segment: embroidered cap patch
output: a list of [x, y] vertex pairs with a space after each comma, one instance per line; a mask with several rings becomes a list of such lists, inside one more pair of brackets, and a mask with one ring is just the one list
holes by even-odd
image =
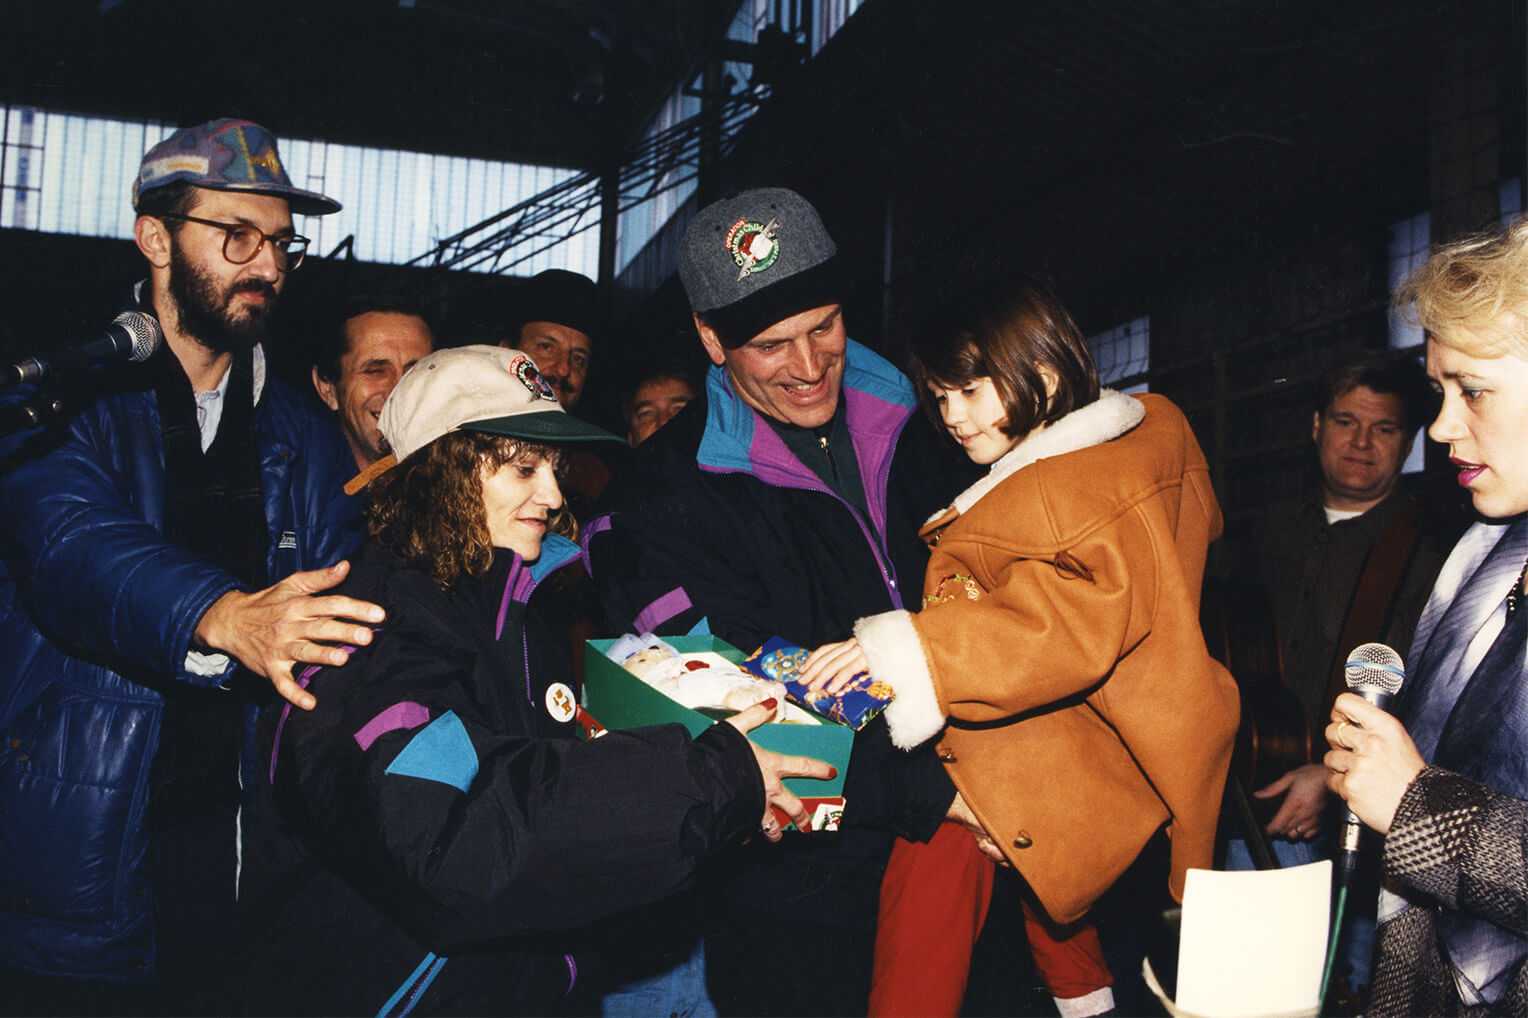
[[556, 403], [557, 397], [542, 375], [532, 359], [528, 355], [520, 354], [515, 357], [512, 363], [515, 374], [536, 399], [547, 400]]
[[768, 224], [762, 224], [743, 218], [734, 223], [727, 232], [724, 243], [739, 268], [738, 280], [770, 268], [777, 261], [780, 251], [776, 235], [779, 219], [771, 219]]

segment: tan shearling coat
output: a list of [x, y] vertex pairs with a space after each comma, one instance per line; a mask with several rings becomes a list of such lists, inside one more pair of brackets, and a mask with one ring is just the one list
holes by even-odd
[[1170, 889], [1181, 900], [1186, 869], [1211, 866], [1216, 821], [1238, 719], [1239, 700], [1233, 679], [1207, 652], [1197, 616], [1206, 549], [1222, 526], [1205, 459], [1182, 413], [1162, 396], [1128, 397], [1106, 389], [1099, 399], [1026, 438], [920, 531], [932, 548], [921, 612], [889, 612], [861, 620], [855, 629], [875, 678], [895, 686], [897, 697], [886, 713], [894, 741], [907, 749], [937, 735], [939, 750], [960, 793], [1057, 922], [1078, 919], [1121, 874], [1156, 830], [1166, 824], [1172, 841]]

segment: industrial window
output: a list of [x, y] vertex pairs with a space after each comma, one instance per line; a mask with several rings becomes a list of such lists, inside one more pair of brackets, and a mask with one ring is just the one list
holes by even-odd
[[[1392, 295], [1407, 276], [1425, 263], [1428, 256], [1431, 236], [1430, 212], [1423, 212], [1393, 224], [1390, 228], [1391, 238], [1389, 249], [1389, 290]], [[1391, 308], [1389, 319], [1389, 346], [1393, 349], [1405, 349], [1422, 345], [1423, 336], [1420, 326], [1410, 319], [1406, 308]]]
[[1150, 367], [1150, 316], [1143, 316], [1087, 337], [1087, 341], [1093, 355], [1101, 384], [1128, 393], [1143, 393], [1149, 390], [1148, 381], [1145, 377]]
[[[701, 157], [703, 79], [698, 75], [685, 81], [670, 94], [638, 139], [621, 175], [621, 209], [618, 217], [616, 271], [623, 271], [694, 193]], [[820, 0], [815, 9], [796, 0], [742, 0], [727, 31], [726, 39], [746, 44], [757, 44], [761, 30], [775, 24], [789, 37], [805, 43], [809, 54], [815, 56], [865, 0]], [[727, 60], [721, 68], [726, 108], [714, 128], [720, 148], [725, 151], [754, 110], [753, 102], [768, 96], [768, 88], [754, 81], [754, 67], [747, 62]], [[750, 91], [752, 98], [733, 103], [730, 99]]]
[[[353, 236], [353, 256], [364, 261], [399, 264], [427, 255], [441, 238], [453, 235], [576, 175], [572, 170], [281, 137], [278, 148], [293, 185], [335, 197], [345, 208], [331, 217], [295, 216], [296, 229], [313, 240], [313, 253], [327, 255]], [[0, 105], [0, 227], [130, 240], [134, 216], [129, 201], [130, 187], [144, 151], [173, 132], [175, 125], [157, 121], [129, 121], [48, 111], [32, 107]], [[597, 271], [598, 241], [594, 231], [584, 231], [516, 266], [525, 275], [549, 268], [565, 268], [591, 275]]]
[[[698, 75], [682, 83], [667, 98], [638, 139], [621, 174], [621, 208], [617, 222], [616, 272], [622, 272], [695, 192], [700, 163], [703, 126], [701, 122], [703, 79]], [[768, 0], [746, 0], [739, 6], [726, 34], [727, 39], [748, 44], [756, 42], [760, 27], [768, 23]], [[727, 110], [716, 127], [719, 145], [727, 146], [754, 110], [749, 103]], [[729, 61], [723, 63], [722, 76], [728, 97], [749, 90], [751, 66]]]
[[1499, 203], [1501, 224], [1505, 229], [1522, 211], [1523, 199], [1521, 178], [1512, 178], [1501, 183], [1499, 194]]

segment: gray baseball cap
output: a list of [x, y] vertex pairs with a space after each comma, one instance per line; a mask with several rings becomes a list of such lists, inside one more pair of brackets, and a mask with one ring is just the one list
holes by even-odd
[[749, 190], [708, 205], [691, 221], [680, 246], [679, 273], [693, 311], [715, 330], [726, 348], [738, 348], [772, 325], [801, 312], [841, 301], [841, 288], [836, 247], [814, 207], [797, 193], [780, 187]]

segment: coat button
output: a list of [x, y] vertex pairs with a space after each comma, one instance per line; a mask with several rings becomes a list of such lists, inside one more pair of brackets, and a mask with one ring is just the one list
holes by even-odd
[[940, 762], [947, 764], [957, 762], [957, 757], [955, 753], [948, 749], [941, 748], [937, 755]]
[[1033, 842], [1027, 832], [1021, 830], [1013, 840], [1013, 846], [1018, 849], [1025, 849], [1032, 846]]

